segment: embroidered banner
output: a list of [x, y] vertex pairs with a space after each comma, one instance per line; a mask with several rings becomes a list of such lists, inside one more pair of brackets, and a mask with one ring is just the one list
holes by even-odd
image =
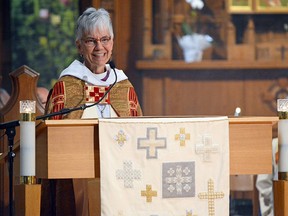
[[99, 119], [100, 149], [101, 177], [101, 216], [107, 216], [215, 216], [229, 216], [229, 124], [227, 116], [208, 118], [129, 118]]

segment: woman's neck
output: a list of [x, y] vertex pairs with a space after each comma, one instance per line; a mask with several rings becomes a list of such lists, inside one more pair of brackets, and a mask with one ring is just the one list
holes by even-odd
[[106, 68], [105, 65], [100, 67], [94, 66], [94, 67], [91, 65], [87, 65], [84, 61], [84, 65], [92, 71], [92, 73], [96, 74], [100, 74], [106, 72]]

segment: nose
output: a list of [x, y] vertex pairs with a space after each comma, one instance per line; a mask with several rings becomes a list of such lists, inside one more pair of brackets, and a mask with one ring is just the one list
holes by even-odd
[[95, 48], [100, 46], [104, 47], [103, 46], [101, 42], [100, 39], [95, 39], [94, 43], [95, 45], [94, 49]]

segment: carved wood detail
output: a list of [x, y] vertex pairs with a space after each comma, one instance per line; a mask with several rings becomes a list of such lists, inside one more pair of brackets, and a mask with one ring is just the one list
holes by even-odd
[[[42, 115], [44, 112], [44, 108], [40, 100], [37, 96], [37, 82], [39, 77], [39, 73], [26, 66], [23, 66], [10, 73], [10, 77], [12, 81], [12, 90], [11, 97], [7, 104], [1, 109], [0, 116], [0, 122], [5, 122], [14, 121], [19, 119], [19, 100], [36, 100], [36, 115]], [[9, 215], [9, 175], [7, 167], [8, 167], [8, 158], [2, 157], [8, 151], [8, 147], [7, 136], [3, 136], [0, 141], [0, 152], [4, 154], [1, 155], [0, 168], [0, 211], [0, 215]], [[14, 184], [16, 183], [19, 176], [19, 154], [14, 159]], [[16, 127], [16, 134], [14, 138], [14, 148], [19, 144], [19, 138], [20, 134], [19, 127]], [[5, 132], [2, 130], [1, 134]], [[36, 122], [36, 124], [40, 122]]]

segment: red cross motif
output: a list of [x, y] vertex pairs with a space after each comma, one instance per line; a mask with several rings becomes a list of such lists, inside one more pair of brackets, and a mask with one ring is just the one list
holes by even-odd
[[[91, 86], [87, 86], [86, 84], [85, 88], [86, 96], [86, 102], [96, 102], [100, 100], [104, 95], [105, 93], [109, 88], [110, 87], [105, 87]], [[106, 103], [110, 104], [110, 93], [108, 93], [104, 100], [103, 99], [102, 103]]]

